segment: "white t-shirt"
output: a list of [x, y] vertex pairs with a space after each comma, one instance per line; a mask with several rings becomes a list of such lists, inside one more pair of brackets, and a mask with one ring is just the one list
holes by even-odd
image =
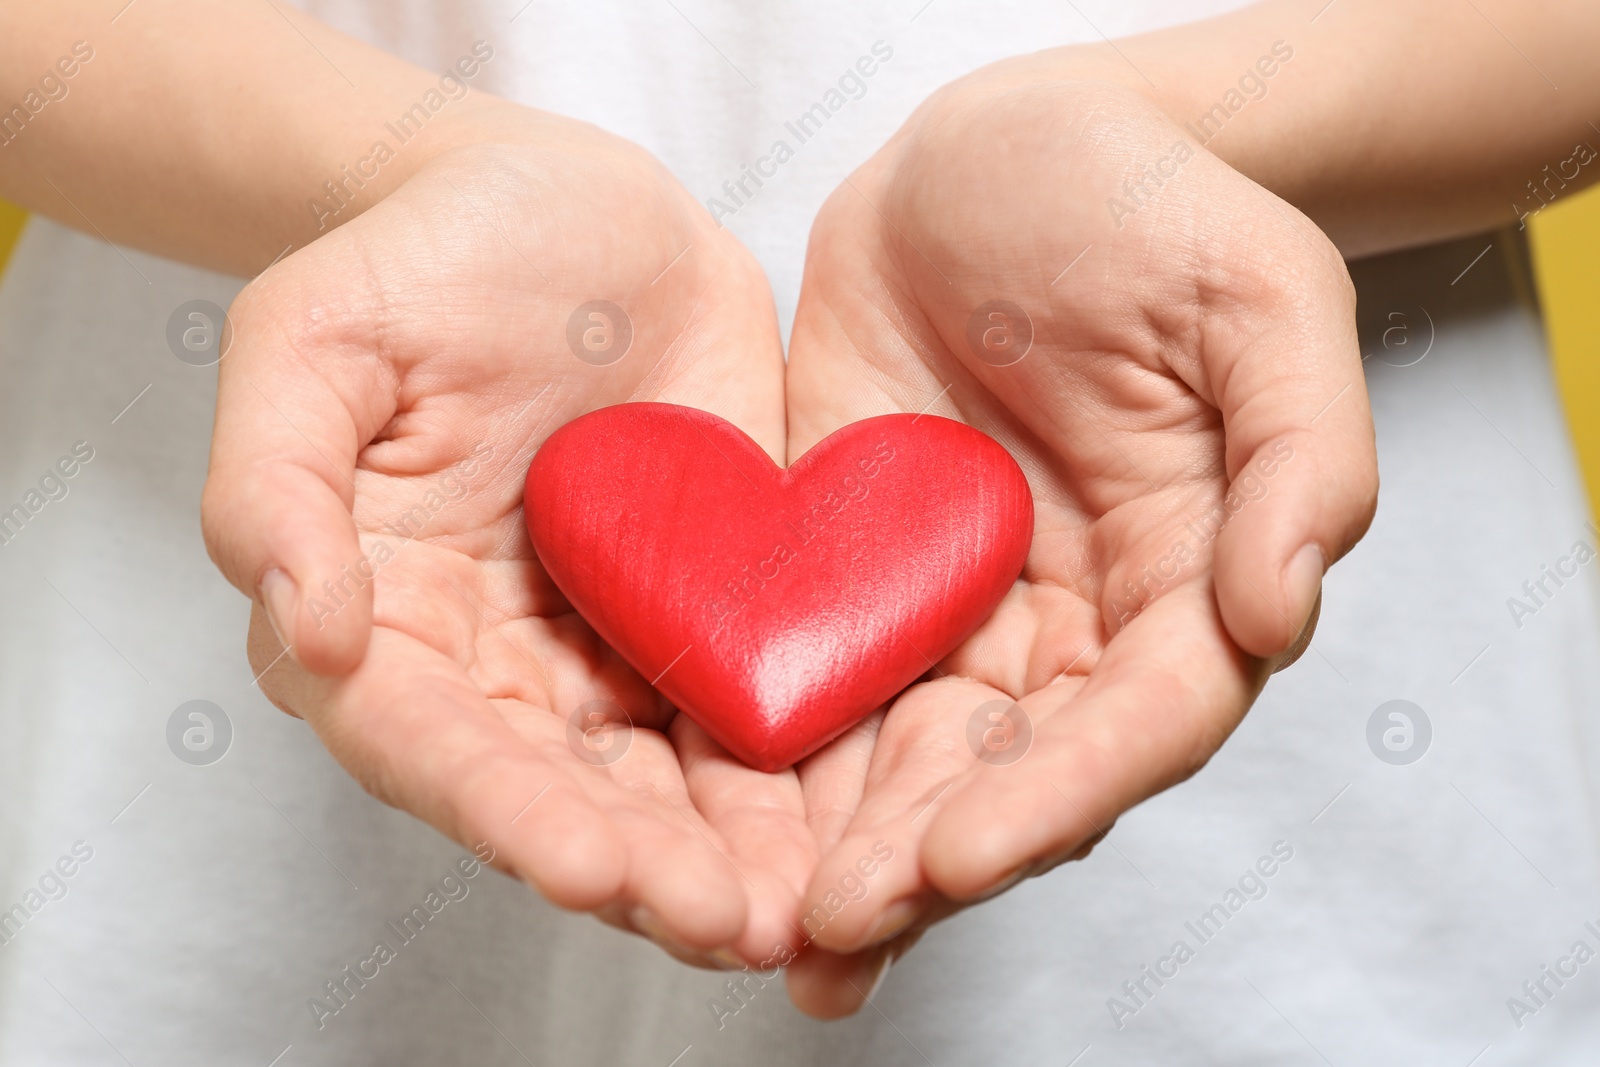
[[[168, 316], [189, 299], [227, 303], [240, 284], [33, 221], [0, 290], [0, 512], [23, 502], [31, 518], [0, 547], [0, 1067], [49, 1065], [738, 1064], [1408, 1064], [1592, 1064], [1600, 1022], [1600, 870], [1595, 801], [1600, 662], [1591, 529], [1515, 243], [1502, 238], [1454, 285], [1487, 236], [1358, 267], [1384, 490], [1373, 532], [1330, 576], [1315, 650], [1273, 682], [1235, 736], [1201, 774], [1128, 814], [1094, 854], [941, 925], [892, 971], [872, 1005], [842, 1023], [803, 1019], [773, 983], [730, 1016], [724, 976], [685, 969], [645, 943], [551, 908], [517, 882], [461, 864], [465, 852], [414, 820], [366, 798], [300, 724], [268, 706], [242, 654], [248, 604], [211, 569], [197, 528], [216, 373], [179, 362], [166, 345]], [[495, 49], [477, 87], [598, 123], [649, 147], [703, 200], [713, 197], [880, 40], [894, 54], [783, 170], [725, 220], [764, 262], [785, 321], [794, 309], [809, 222], [825, 195], [941, 83], [1004, 55], [1142, 29], [1226, 6], [812, 0], [534, 3], [333, 1], [307, 5], [339, 26], [436, 70], [484, 40]], [[188, 700], [213, 701], [231, 724], [225, 758], [199, 767], [175, 757], [168, 722]], [[1283, 31], [1298, 50], [1317, 47], [1310, 23]], [[365, 964], [381, 939], [395, 949], [375, 974]]]

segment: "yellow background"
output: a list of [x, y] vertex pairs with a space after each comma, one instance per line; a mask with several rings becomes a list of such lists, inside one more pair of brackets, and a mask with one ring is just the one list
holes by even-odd
[[1585, 477], [1592, 511], [1600, 518], [1600, 409], [1600, 187], [1542, 210], [1530, 223], [1532, 256], [1549, 345], [1567, 416], [1567, 421]]
[[22, 210], [0, 200], [0, 271], [3, 271], [13, 246], [21, 231], [26, 215]]
[[[1600, 500], [1600, 187], [1542, 210], [1530, 223], [1532, 259], [1556, 375], [1566, 409], [1567, 421], [1586, 480], [1592, 510]], [[0, 200], [0, 272], [3, 269], [27, 216], [19, 209]]]

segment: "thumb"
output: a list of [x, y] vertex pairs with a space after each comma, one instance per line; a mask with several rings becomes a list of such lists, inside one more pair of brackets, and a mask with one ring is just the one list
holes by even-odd
[[[365, 655], [372, 619], [371, 570], [362, 557], [352, 512], [356, 454], [392, 414], [369, 409], [390, 400], [395, 389], [383, 385], [375, 358], [347, 358], [348, 337], [328, 344], [325, 316], [300, 314], [297, 302], [263, 290], [261, 279], [242, 294], [230, 311], [234, 340], [221, 365], [209, 473], [202, 501], [202, 524], [210, 557], [232, 584], [260, 603], [287, 653], [313, 673], [336, 676], [354, 669]], [[296, 309], [295, 314], [280, 314], [285, 305]]]
[[1282, 222], [1300, 232], [1282, 235], [1278, 247], [1299, 257], [1311, 243], [1314, 254], [1275, 270], [1266, 330], [1245, 332], [1243, 345], [1222, 349], [1210, 371], [1224, 422], [1230, 487], [1220, 508], [1209, 520], [1216, 524], [1215, 582], [1221, 617], [1237, 645], [1255, 656], [1275, 657], [1290, 649], [1305, 628], [1318, 601], [1324, 571], [1361, 539], [1375, 512], [1378, 481], [1375, 442], [1356, 334], [1353, 287], [1335, 250], [1309, 221], [1297, 215]]

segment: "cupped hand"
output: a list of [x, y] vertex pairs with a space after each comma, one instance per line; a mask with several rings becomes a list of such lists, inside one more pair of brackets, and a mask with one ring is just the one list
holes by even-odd
[[756, 263], [646, 152], [583, 124], [523, 111], [490, 142], [452, 150], [431, 160], [376, 206], [276, 265], [248, 286], [232, 308], [233, 345], [220, 367], [219, 405], [203, 516], [209, 549], [226, 576], [256, 601], [249, 646], [262, 688], [281, 707], [305, 718], [340, 762], [376, 797], [415, 814], [468, 847], [493, 849], [496, 865], [526, 880], [552, 901], [646, 934], [690, 962], [765, 963], [785, 932], [817, 854], [797, 775], [762, 775], [738, 765], [680, 717], [575, 615], [537, 563], [522, 520], [522, 484], [531, 455], [548, 433], [585, 411], [630, 400], [660, 400], [705, 408], [737, 424], [778, 459], [783, 453], [782, 353], [769, 289]]
[[[1137, 94], [1108, 84], [1068, 80], [1036, 57], [991, 67], [943, 90], [829, 199], [814, 226], [787, 370], [790, 460], [841, 425], [886, 411], [920, 411], [966, 421], [1004, 443], [1028, 475], [1037, 504], [1033, 545], [1023, 574], [991, 620], [872, 724], [876, 731], [859, 806], [821, 841], [825, 850], [802, 907], [816, 936], [789, 973], [790, 994], [803, 1010], [823, 1017], [857, 1011], [876, 978], [932, 921], [1088, 850], [1126, 809], [1197, 771], [1235, 727], [1271, 671], [1308, 639], [1324, 571], [1363, 534], [1376, 506], [1376, 457], [1355, 332], [1352, 287], [1337, 252], [1309, 220], [1211, 155]], [[876, 846], [895, 858], [862, 866]]]

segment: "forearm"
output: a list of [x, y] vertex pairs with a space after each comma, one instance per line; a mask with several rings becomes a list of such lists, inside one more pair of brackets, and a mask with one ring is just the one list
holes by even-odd
[[140, 0], [117, 15], [121, 2], [54, 0], [49, 4], [13, 4], [0, 10], [0, 195], [69, 225], [160, 254], [241, 275], [255, 274], [289, 247], [299, 246], [360, 213], [434, 156], [459, 143], [491, 137], [519, 111], [471, 87], [493, 49], [464, 42], [460, 70], [426, 72], [330, 29], [281, 3], [217, 4], [199, 0]]
[[1350, 257], [1429, 242], [1510, 222], [1600, 178], [1600, 67], [1589, 54], [1600, 37], [1600, 6], [1584, 0], [1336, 0], [1272, 0], [1228, 15], [1086, 49], [1062, 50], [1066, 66], [1111, 78], [1147, 96], [1228, 163], [1307, 212]]

